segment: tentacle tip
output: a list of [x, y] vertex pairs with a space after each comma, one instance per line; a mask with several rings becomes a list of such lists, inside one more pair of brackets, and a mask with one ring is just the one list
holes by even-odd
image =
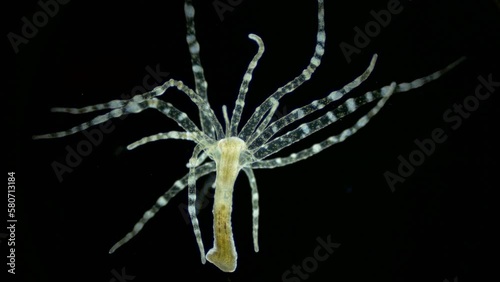
[[118, 245], [118, 243], [114, 245], [113, 245], [109, 251], [109, 252], [107, 253], [112, 254], [122, 245]]
[[452, 66], [455, 66], [460, 64], [466, 60], [467, 58], [466, 56], [462, 56], [453, 63], [452, 62]]
[[48, 134], [42, 134], [40, 135], [33, 135], [32, 138], [34, 140], [46, 139], [51, 138]]
[[260, 45], [262, 45], [263, 41], [262, 43], [262, 38], [259, 36], [253, 33], [250, 33], [248, 36], [248, 38], [252, 40], [257, 42]]

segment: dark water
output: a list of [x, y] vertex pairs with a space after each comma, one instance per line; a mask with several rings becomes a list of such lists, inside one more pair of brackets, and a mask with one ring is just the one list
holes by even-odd
[[[311, 158], [288, 167], [255, 171], [260, 193], [260, 253], [253, 253], [250, 188], [243, 172], [236, 182], [232, 223], [239, 257], [237, 271], [228, 275], [210, 264], [202, 266], [191, 226], [186, 216], [187, 192], [181, 192], [149, 222], [138, 236], [110, 256], [107, 252], [176, 180], [188, 172], [185, 166], [195, 145], [187, 141], [175, 140], [156, 142], [129, 152], [125, 147], [143, 136], [180, 129], [157, 111], [148, 111], [113, 121], [107, 128], [53, 140], [31, 141], [31, 135], [66, 129], [96, 116], [92, 114], [77, 116], [49, 112], [53, 106], [80, 107], [117, 99], [173, 77], [194, 86], [185, 35], [183, 1], [148, 1], [110, 4], [71, 2], [63, 5], [24, 43], [5, 51], [14, 63], [8, 85], [16, 88], [3, 94], [7, 99], [7, 171], [16, 171], [16, 275], [7, 274], [18, 281], [158, 281], [199, 280], [218, 281], [486, 281], [498, 275], [490, 258], [493, 239], [493, 189], [499, 185], [494, 173], [499, 139], [493, 134], [498, 106], [500, 7], [492, 1], [401, 1], [398, 6], [395, 1], [326, 1], [326, 50], [322, 63], [311, 80], [281, 101], [277, 117], [343, 86], [365, 70], [373, 53], [380, 55], [372, 76], [348, 97], [353, 97], [394, 82], [408, 81], [432, 73], [464, 55], [468, 60], [435, 82], [413, 91], [394, 96], [376, 117], [357, 134]], [[209, 101], [220, 119], [224, 103], [231, 111], [246, 67], [257, 49], [247, 36], [250, 32], [260, 35], [267, 49], [254, 73], [242, 120], [248, 119], [253, 109], [276, 89], [300, 73], [314, 51], [317, 19], [315, 1], [217, 1], [195, 1], [197, 34], [208, 84]], [[278, 153], [283, 157], [343, 131], [371, 108], [365, 107], [355, 114]], [[34, 0], [11, 9], [8, 30], [22, 36], [23, 16], [30, 20], [41, 8]], [[197, 122], [197, 110], [182, 93], [171, 90], [161, 98], [175, 105]], [[206, 250], [212, 246], [211, 200], [200, 209], [199, 218]], [[355, 28], [370, 33], [361, 45]], [[375, 20], [387, 14], [388, 4], [395, 12], [382, 23]], [[2, 262], [10, 252], [2, 238]], [[347, 46], [356, 52], [346, 56], [340, 46]], [[202, 189], [207, 177], [197, 182]], [[58, 178], [53, 166], [60, 169]]]

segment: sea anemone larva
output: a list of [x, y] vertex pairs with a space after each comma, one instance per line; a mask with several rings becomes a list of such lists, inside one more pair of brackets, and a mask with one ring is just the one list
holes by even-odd
[[[191, 141], [196, 144], [188, 164], [189, 172], [173, 184], [142, 217], [126, 235], [109, 250], [110, 254], [127, 242], [140, 232], [146, 222], [150, 219], [176, 195], [188, 186], [188, 210], [203, 264], [208, 260], [227, 273], [236, 270], [237, 258], [231, 223], [232, 197], [235, 180], [241, 169], [247, 175], [251, 190], [254, 252], [259, 252], [258, 240], [259, 196], [253, 169], [268, 169], [285, 166], [308, 158], [335, 144], [342, 142], [367, 124], [372, 117], [376, 115], [394, 93], [405, 92], [419, 87], [438, 78], [465, 59], [461, 58], [446, 67], [427, 76], [405, 83], [392, 83], [377, 90], [367, 92], [363, 95], [348, 99], [319, 117], [304, 123], [291, 130], [276, 137], [277, 133], [286, 126], [322, 109], [331, 103], [338, 101], [368, 78], [374, 68], [378, 55], [373, 56], [369, 65], [362, 74], [340, 89], [331, 92], [324, 97], [298, 108], [275, 120], [273, 118], [282, 97], [291, 92], [309, 80], [321, 62], [326, 40], [324, 18], [324, 0], [318, 0], [318, 26], [314, 53], [307, 67], [295, 78], [278, 89], [256, 108], [246, 124], [239, 130], [240, 119], [245, 105], [245, 98], [252, 75], [264, 51], [264, 44], [261, 38], [253, 33], [248, 37], [257, 43], [259, 49], [249, 64], [243, 78], [231, 117], [228, 115], [227, 106], [223, 106], [224, 127], [216, 117], [207, 99], [207, 84], [199, 55], [200, 47], [196, 38], [194, 19], [194, 8], [190, 0], [186, 0], [184, 6], [187, 30], [186, 38], [190, 54], [195, 86], [194, 90], [179, 80], [171, 79], [150, 91], [125, 100], [113, 100], [109, 102], [80, 108], [69, 108], [61, 107], [51, 108], [52, 112], [79, 114], [103, 110], [111, 110], [106, 113], [98, 116], [89, 121], [64, 131], [32, 136], [34, 139], [57, 138], [73, 134], [123, 115], [139, 113], [147, 109], [155, 109], [176, 122], [185, 131], [174, 131], [164, 132], [145, 137], [131, 144], [127, 148], [131, 150], [147, 143], [159, 140], [178, 139]], [[213, 209], [214, 223], [214, 246], [206, 254], [196, 213], [196, 180], [212, 172], [216, 172]], [[325, 127], [354, 112], [362, 106], [377, 101], [374, 106], [354, 124], [340, 133], [286, 157], [266, 158]], [[159, 99], [171, 87], [187, 95], [199, 109], [200, 128], [184, 113], [171, 104]]]

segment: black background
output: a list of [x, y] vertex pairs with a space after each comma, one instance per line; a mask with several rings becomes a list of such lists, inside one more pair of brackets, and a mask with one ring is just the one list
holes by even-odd
[[[156, 67], [191, 86], [193, 81], [185, 34], [183, 1], [142, 1], [99, 3], [74, 0], [64, 6], [15, 56], [10, 45], [6, 53], [13, 63], [8, 83], [16, 92], [4, 92], [8, 104], [6, 140], [7, 171], [16, 171], [17, 187], [17, 281], [116, 281], [112, 272], [123, 270], [137, 281], [172, 281], [202, 279], [209, 281], [282, 281], [282, 274], [312, 255], [319, 237], [342, 245], [310, 275], [306, 281], [454, 281], [483, 281], [498, 276], [491, 261], [494, 224], [492, 190], [499, 185], [493, 171], [498, 138], [493, 136], [495, 110], [498, 106], [497, 90], [454, 131], [443, 119], [443, 113], [474, 93], [480, 75], [499, 81], [498, 63], [500, 7], [493, 1], [402, 1], [403, 11], [348, 63], [339, 48], [341, 42], [353, 44], [354, 26], [362, 28], [373, 19], [369, 12], [387, 8], [387, 1], [325, 1], [327, 40], [323, 62], [311, 80], [281, 101], [279, 113], [284, 114], [345, 85], [364, 70], [374, 52], [380, 55], [374, 73], [351, 97], [393, 82], [407, 81], [426, 75], [465, 55], [469, 59], [447, 75], [419, 89], [393, 97], [376, 117], [355, 136], [305, 161], [287, 167], [255, 171], [260, 192], [260, 253], [252, 252], [250, 187], [243, 173], [237, 180], [234, 198], [233, 227], [239, 257], [237, 271], [225, 274], [211, 264], [201, 265], [191, 225], [185, 221], [178, 207], [188, 202], [184, 191], [157, 214], [137, 237], [110, 256], [107, 251], [176, 180], [188, 172], [185, 166], [194, 146], [191, 142], [173, 140], [158, 142], [128, 152], [124, 146], [147, 135], [178, 129], [174, 123], [153, 110], [112, 122], [115, 128], [76, 168], [59, 182], [51, 166], [54, 161], [64, 163], [67, 145], [73, 148], [86, 137], [80, 133], [61, 139], [32, 141], [30, 136], [65, 129], [91, 119], [94, 115], [75, 116], [49, 112], [53, 106], [79, 107], [113, 100], [142, 84], [146, 66]], [[219, 18], [211, 1], [194, 1], [197, 33], [212, 106], [221, 119], [221, 106], [227, 104], [231, 111], [244, 72], [257, 47], [246, 37], [250, 32], [260, 35], [266, 44], [266, 51], [253, 75], [243, 121], [261, 101], [304, 69], [314, 50], [317, 22], [315, 1], [244, 1]], [[384, 178], [384, 171], [397, 172], [399, 154], [406, 158], [416, 147], [413, 141], [429, 138], [434, 128], [444, 129], [448, 138], [392, 193]], [[359, 115], [354, 115], [279, 153], [284, 156], [332, 136], [353, 123]], [[23, 16], [30, 18], [40, 8], [35, 1], [27, 1], [9, 10], [8, 32], [20, 34]], [[188, 113], [193, 120], [197, 120], [197, 109], [180, 92], [170, 91], [162, 97]], [[206, 250], [212, 246], [211, 206], [202, 209], [199, 216]], [[3, 240], [1, 262], [8, 253]]]

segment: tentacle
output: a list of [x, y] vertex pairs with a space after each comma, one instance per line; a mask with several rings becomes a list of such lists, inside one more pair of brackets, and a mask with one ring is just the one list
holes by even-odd
[[55, 107], [50, 110], [53, 112], [67, 113], [74, 114], [80, 114], [92, 112], [101, 110], [110, 109], [116, 109], [125, 107], [129, 102], [139, 103], [149, 99], [161, 96], [170, 88], [173, 87], [184, 93], [197, 105], [202, 103], [202, 100], [197, 95], [194, 91], [187, 86], [181, 81], [170, 79], [162, 85], [156, 87], [152, 90], [145, 93], [136, 95], [129, 99], [117, 100], [113, 100], [108, 102], [79, 108]]
[[189, 50], [191, 57], [192, 69], [194, 76], [196, 93], [204, 100], [207, 101], [207, 83], [204, 75], [204, 71], [201, 63], [199, 54], [200, 50], [200, 46], [197, 40], [196, 35], [195, 24], [194, 20], [195, 10], [192, 4], [192, 0], [186, 0], [185, 2], [184, 9], [186, 21], [186, 27], [187, 31], [186, 36], [186, 40], [188, 44]]
[[414, 80], [410, 82], [405, 83], [401, 83], [396, 86], [395, 93], [410, 91], [410, 90], [418, 88], [426, 84], [439, 78], [446, 73], [454, 68], [458, 65], [466, 60], [466, 57], [463, 56], [458, 59], [444, 68], [435, 72], [431, 74]]
[[[188, 180], [189, 174], [187, 174], [178, 180], [171, 186], [167, 192], [157, 199], [156, 203], [148, 210], [144, 213], [141, 219], [135, 224], [133, 229], [128, 233], [111, 248], [109, 252], [110, 254], [116, 251], [120, 247], [126, 243], [138, 234], [142, 229], [145, 224], [163, 207], [175, 196], [186, 187]], [[211, 162], [196, 168], [195, 175], [195, 180], [214, 171], [216, 166], [214, 162]]]
[[259, 195], [257, 187], [256, 179], [252, 169], [248, 167], [244, 167], [243, 170], [246, 174], [249, 180], [250, 185], [251, 189], [252, 209], [252, 227], [253, 231], [252, 233], [253, 237], [254, 251], [257, 252], [259, 251], [258, 237], [259, 221]]
[[351, 127], [342, 131], [340, 134], [330, 137], [322, 142], [318, 143], [307, 149], [302, 150], [297, 153], [292, 153], [290, 156], [282, 158], [277, 158], [259, 161], [252, 164], [252, 168], [271, 168], [285, 166], [305, 159], [318, 153], [334, 144], [340, 143], [357, 132], [360, 129], [366, 125], [372, 117], [376, 115], [385, 104], [386, 102], [394, 92], [396, 84], [392, 83], [384, 94], [382, 99], [378, 102], [376, 106], [363, 116]]
[[[389, 86], [385, 86], [378, 90], [365, 93], [365, 95], [355, 98], [348, 99], [346, 102], [334, 110], [327, 113], [321, 117], [311, 122], [306, 123], [295, 129], [279, 137], [256, 149], [254, 155], [256, 159], [262, 159], [269, 155], [273, 154], [286, 147], [300, 140], [322, 128], [334, 122], [340, 118], [356, 110], [361, 106], [374, 100], [392, 95], [392, 93], [405, 92], [422, 86], [429, 82], [435, 80], [465, 60], [465, 57], [461, 57], [446, 67], [431, 74], [407, 83], [406, 82], [398, 84], [393, 83]], [[324, 149], [320, 144], [317, 144], [311, 148], [316, 151]], [[364, 117], [357, 122], [363, 123], [369, 121]], [[295, 158], [290, 155], [291, 160], [295, 161], [297, 154], [294, 154]], [[275, 161], [272, 165], [282, 166]], [[270, 159], [266, 165], [272, 163]], [[394, 84], [394, 90], [390, 91]], [[348, 130], [343, 134], [349, 134]], [[306, 153], [304, 156], [310, 157]], [[279, 159], [283, 162], [284, 158]], [[336, 141], [334, 138], [332, 141]]]
[[[208, 154], [204, 151], [202, 151], [198, 157], [195, 163], [195, 167], [197, 167], [201, 165], [208, 157]], [[191, 166], [190, 162], [189, 161], [186, 165], [187, 168], [190, 168]]]
[[222, 107], [223, 116], [225, 123], [225, 133], [226, 137], [230, 137], [230, 132], [229, 130], [230, 126], [230, 122], [227, 110], [227, 106], [225, 105], [224, 105]]
[[368, 103], [376, 99], [388, 97], [393, 94], [396, 84], [392, 83], [390, 86], [381, 88], [380, 97], [374, 96], [372, 92], [369, 92], [362, 96], [355, 98], [351, 98], [347, 100], [337, 108], [310, 122], [305, 123], [298, 127], [256, 149], [253, 156], [257, 159], [262, 159], [269, 155], [273, 154], [287, 147], [292, 144], [301, 140], [315, 132], [331, 124], [355, 111], [363, 105]]
[[[191, 89], [181, 81], [171, 79], [162, 85], [156, 87], [151, 91], [142, 94], [136, 95], [130, 99], [124, 100], [113, 100], [109, 102], [78, 108], [55, 107], [50, 110], [53, 112], [57, 112], [75, 114], [82, 114], [100, 110], [111, 109], [122, 109], [133, 104], [140, 104], [146, 101], [162, 95], [165, 93], [168, 88], [173, 87], [184, 93], [195, 103], [198, 108], [199, 112], [205, 112], [206, 117], [211, 121], [210, 127], [217, 131], [217, 123], [219, 123], [213, 111], [207, 103]], [[212, 134], [210, 130], [208, 134]]]
[[252, 135], [248, 138], [247, 142], [246, 143], [250, 150], [250, 145], [254, 143], [255, 139], [259, 137], [266, 128], [272, 119], [279, 105], [278, 101], [274, 99], [271, 100], [273, 101], [271, 101], [273, 105], [271, 109], [268, 113], [266, 117], [261, 123]]
[[255, 129], [267, 112], [271, 109], [272, 105], [271, 98], [278, 100], [282, 98], [285, 95], [291, 92], [310, 79], [318, 66], [320, 65], [322, 56], [324, 52], [325, 43], [326, 37], [325, 33], [324, 14], [324, 5], [323, 0], [318, 0], [318, 23], [317, 40], [314, 54], [313, 55], [308, 66], [304, 69], [300, 75], [294, 78], [294, 79], [278, 89], [259, 106], [256, 109], [248, 121], [243, 128], [238, 137], [246, 141], [251, 134], [255, 131]]
[[200, 255], [202, 264], [205, 264], [206, 260], [205, 256], [205, 252], [198, 220], [197, 218], [196, 207], [196, 170], [195, 166], [197, 162], [197, 156], [201, 153], [202, 149], [202, 145], [197, 145], [194, 149], [192, 157], [190, 160], [190, 169], [188, 179], [188, 211], [193, 227], [194, 234], [200, 251]]
[[196, 135], [196, 133], [185, 132], [173, 131], [169, 131], [171, 132], [159, 133], [155, 134], [147, 137], [145, 137], [128, 145], [127, 148], [128, 150], [132, 150], [138, 147], [147, 143], [156, 141], [161, 140], [174, 139], [185, 140], [194, 141], [198, 138], [194, 138]]
[[258, 50], [257, 52], [251, 61], [243, 78], [242, 83], [239, 90], [239, 94], [235, 103], [232, 115], [229, 136], [237, 136], [238, 132], [237, 131], [243, 109], [244, 109], [246, 92], [248, 92], [248, 86], [251, 81], [253, 72], [257, 65], [265, 49], [264, 44], [261, 38], [254, 34], [250, 34], [249, 38], [255, 41], [258, 45]]
[[73, 134], [84, 130], [92, 126], [103, 123], [113, 118], [121, 117], [126, 114], [139, 113], [148, 108], [155, 109], [159, 111], [168, 117], [177, 122], [179, 126], [183, 128], [187, 132], [192, 132], [197, 134], [197, 136], [207, 142], [209, 142], [204, 135], [192, 121], [188, 118], [187, 114], [179, 110], [171, 104], [155, 98], [150, 99], [139, 102], [130, 101], [122, 108], [115, 109], [106, 114], [101, 115], [89, 121], [69, 129], [65, 131], [61, 131], [52, 133], [33, 136], [33, 139], [58, 138]]
[[372, 58], [368, 67], [362, 74], [339, 90], [331, 92], [329, 95], [321, 99], [313, 101], [309, 104], [293, 111], [285, 116], [282, 117], [267, 127], [263, 133], [253, 142], [251, 137], [249, 140], [248, 144], [250, 151], [260, 146], [266, 142], [280, 130], [286, 126], [314, 112], [323, 108], [329, 104], [340, 99], [367, 79], [373, 70], [377, 59], [377, 53]]
[[[185, 2], [184, 9], [186, 21], [187, 34], [186, 35], [186, 40], [188, 44], [191, 57], [192, 70], [193, 72], [195, 83], [195, 92], [203, 99], [206, 111], [200, 111], [199, 115], [203, 132], [205, 132], [212, 137], [216, 139], [223, 136], [223, 131], [220, 123], [213, 114], [210, 113], [211, 109], [207, 96], [207, 89], [208, 85], [204, 74], [204, 70], [200, 60], [200, 46], [197, 40], [196, 35], [194, 18], [195, 10], [191, 0], [186, 0]], [[212, 128], [216, 131], [214, 135]]]

